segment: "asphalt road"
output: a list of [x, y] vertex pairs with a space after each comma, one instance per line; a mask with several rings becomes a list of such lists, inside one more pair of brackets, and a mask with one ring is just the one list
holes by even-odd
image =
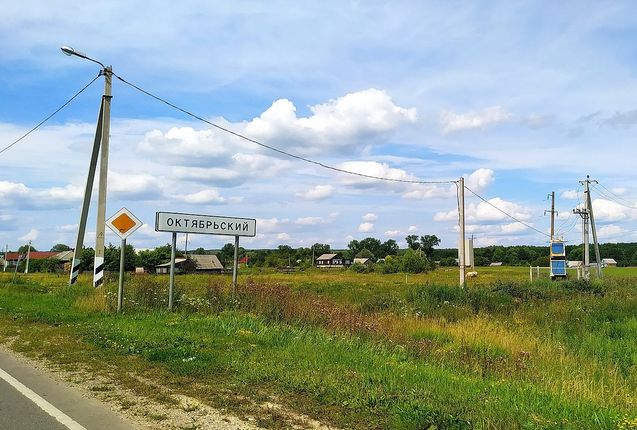
[[23, 430], [98, 430], [102, 429], [115, 430], [128, 430], [138, 428], [134, 424], [125, 420], [110, 410], [108, 406], [94, 399], [85, 398], [81, 393], [57, 380], [45, 371], [32, 367], [25, 361], [21, 360], [9, 351], [0, 347], [0, 429]]

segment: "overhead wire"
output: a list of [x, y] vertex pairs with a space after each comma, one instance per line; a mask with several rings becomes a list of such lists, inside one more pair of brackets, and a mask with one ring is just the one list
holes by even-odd
[[494, 208], [508, 217], [530, 229], [531, 229], [544, 236], [550, 237], [550, 234], [542, 231], [523, 221], [511, 214], [510, 214], [478, 194], [466, 186], [465, 185], [465, 189], [484, 202]]
[[[599, 189], [594, 185], [593, 185], [592, 189], [597, 192], [601, 196], [606, 198], [612, 201], [617, 204], [622, 206], [633, 210], [637, 210], [637, 207], [628, 205], [622, 202], [613, 195], [610, 195], [604, 191], [603, 191]], [[604, 187], [605, 190], [610, 191], [608, 190]]]
[[630, 205], [634, 205], [634, 202], [632, 202], [625, 198], [621, 196], [620, 196], [604, 186], [604, 185], [597, 182], [597, 183], [592, 185], [595, 187], [597, 185], [605, 190], [610, 194], [618, 199], [623, 201]]
[[70, 98], [59, 107], [53, 112], [28, 131], [13, 142], [0, 150], [0, 154], [1, 154], [18, 143], [40, 127], [44, 124], [50, 119], [63, 109], [82, 93], [102, 75], [100, 73], [87, 84], [78, 91]]
[[[458, 187], [458, 181], [454, 180], [430, 180], [426, 181], [422, 180], [414, 180], [390, 178], [365, 174], [344, 169], [333, 166], [292, 153], [264, 143], [229, 129], [206, 119], [144, 89], [120, 76], [113, 72], [114, 76], [123, 83], [140, 92], [160, 102], [189, 116], [213, 127], [259, 146], [289, 157], [327, 169], [341, 173], [377, 180], [393, 182], [417, 184], [456, 184]], [[493, 204], [469, 188], [465, 186], [468, 191], [508, 217], [525, 226], [545, 236], [551, 237], [550, 235], [528, 224]]]
[[208, 120], [146, 90], [130, 82], [113, 72], [113, 75], [119, 80], [132, 88], [191, 117], [207, 124], [217, 129], [235, 136], [239, 138], [280, 154], [334, 171], [345, 174], [383, 181], [415, 184], [449, 184], [456, 183], [456, 180], [417, 180], [390, 178], [351, 171], [330, 165], [295, 154], [264, 143], [227, 128]]

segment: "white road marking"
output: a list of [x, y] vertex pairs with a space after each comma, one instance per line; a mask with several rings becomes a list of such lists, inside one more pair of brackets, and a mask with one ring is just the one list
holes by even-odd
[[45, 412], [65, 426], [70, 430], [87, 430], [87, 429], [75, 421], [34, 392], [2, 369], [0, 369], [0, 377], [16, 389], [23, 395], [33, 402]]

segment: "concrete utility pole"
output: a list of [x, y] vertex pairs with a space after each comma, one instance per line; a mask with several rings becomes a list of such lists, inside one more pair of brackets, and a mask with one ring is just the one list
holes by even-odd
[[554, 190], [551, 194], [551, 210], [549, 211], [545, 210], [544, 212], [545, 216], [547, 212], [550, 212], [551, 216], [550, 225], [550, 240], [552, 241], [554, 238], [554, 225], [555, 215], [559, 213], [555, 211], [555, 193]]
[[462, 176], [457, 184], [458, 188], [458, 199], [459, 221], [459, 226], [460, 234], [458, 252], [459, 276], [460, 286], [464, 288], [465, 280], [465, 215], [464, 192], [464, 179]]
[[582, 183], [585, 183], [585, 192], [587, 200], [587, 206], [589, 213], [591, 229], [595, 248], [596, 261], [597, 271], [598, 277], [602, 278], [602, 266], [601, 261], [598, 241], [597, 239], [596, 228], [594, 220], [594, 215], [593, 211], [592, 200], [590, 196], [590, 191], [589, 187], [590, 183], [599, 183], [595, 180], [590, 180], [587, 174], [587, 179]]
[[582, 231], [583, 233], [584, 256], [583, 279], [590, 280], [590, 272], [589, 268], [590, 264], [589, 237], [589, 220], [591, 212], [591, 205], [589, 185], [591, 181], [589, 180], [587, 175], [587, 180], [579, 182], [585, 187], [584, 205], [584, 209], [577, 208], [573, 210], [573, 213], [578, 214], [582, 217], [583, 223]]
[[[105, 221], [109, 146], [110, 124], [110, 111], [112, 95], [112, 68], [70, 47], [65, 46], [60, 49], [68, 56], [76, 56], [93, 62], [100, 65], [102, 69], [100, 73], [105, 79], [105, 85], [95, 141], [100, 136], [101, 149], [97, 220], [93, 284], [95, 288], [103, 284], [104, 262]], [[92, 164], [89, 168], [89, 173], [81, 217], [78, 233], [78, 242], [75, 249], [70, 278], [70, 285], [76, 281], [79, 268], [79, 254], [82, 250], [85, 225], [90, 201], [90, 192], [87, 187], [91, 181], [91, 190], [95, 169]], [[94, 151], [99, 148], [94, 142]]]
[[24, 273], [27, 274], [29, 273], [29, 266], [30, 256], [31, 240], [29, 240], [28, 244], [27, 255], [26, 264]]
[[6, 272], [7, 264], [8, 264], [7, 260], [8, 248], [8, 243], [5, 247], [4, 257], [3, 266], [3, 272]]
[[93, 286], [98, 287], [103, 283], [104, 267], [105, 218], [106, 208], [107, 182], [109, 145], [110, 121], [110, 117], [112, 78], [112, 68], [107, 65], [102, 72], [105, 78], [104, 103], [102, 127], [102, 133], [98, 200], [97, 220], [96, 231], [96, 241]]

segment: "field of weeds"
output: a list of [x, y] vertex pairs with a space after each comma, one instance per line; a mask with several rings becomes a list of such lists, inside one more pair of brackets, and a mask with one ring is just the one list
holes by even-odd
[[[272, 398], [325, 423], [347, 428], [612, 429], [637, 429], [637, 273], [632, 269], [608, 269], [604, 280], [551, 282], [545, 279], [528, 282], [528, 268], [485, 268], [464, 290], [455, 285], [458, 271], [442, 270], [420, 275], [355, 274], [347, 271], [312, 271], [288, 274], [251, 272], [241, 275], [236, 297], [232, 297], [227, 276], [187, 275], [177, 277], [176, 312], [167, 313], [167, 277], [151, 275], [132, 276], [127, 279], [124, 315], [116, 315], [116, 280], [95, 291], [85, 278], [78, 287], [69, 290], [64, 276], [39, 275], [19, 276], [13, 283], [10, 275], [0, 275], [0, 336], [15, 338], [16, 349], [34, 352], [33, 337], [73, 335], [93, 351], [107, 351], [111, 360], [134, 359], [139, 372], [162, 375], [162, 380], [205, 402], [245, 412], [240, 403], [227, 401], [228, 393], [259, 402]], [[272, 417], [261, 417], [261, 425], [275, 428], [289, 425]]]

